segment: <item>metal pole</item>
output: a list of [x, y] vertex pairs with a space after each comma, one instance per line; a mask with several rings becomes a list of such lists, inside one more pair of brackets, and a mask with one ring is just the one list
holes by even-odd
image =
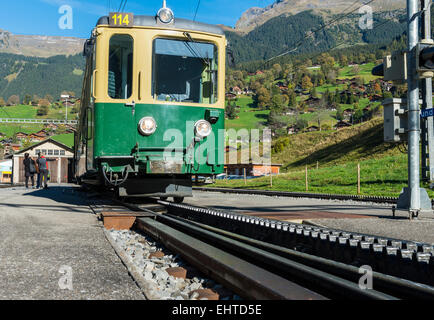
[[407, 61], [408, 69], [408, 97], [407, 101], [408, 105], [408, 163], [409, 171], [408, 184], [410, 193], [409, 210], [411, 212], [415, 212], [420, 210], [420, 179], [419, 174], [420, 170], [419, 165], [420, 122], [419, 97], [419, 87], [416, 72], [416, 65], [415, 48], [418, 42], [418, 19], [417, 15], [418, 11], [418, 0], [407, 0], [408, 44], [409, 59]]
[[[422, 124], [422, 151], [423, 179], [433, 181], [434, 179], [434, 128], [433, 117], [427, 117]], [[422, 16], [422, 37], [424, 42], [428, 43], [432, 42], [431, 35], [431, 2], [427, 0], [421, 0], [421, 8], [425, 10]], [[427, 78], [423, 80], [422, 92], [423, 90], [423, 109], [430, 109], [433, 107], [432, 100], [432, 78]]]

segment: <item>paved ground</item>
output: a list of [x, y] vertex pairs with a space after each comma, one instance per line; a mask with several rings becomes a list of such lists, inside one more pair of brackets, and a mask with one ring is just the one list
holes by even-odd
[[326, 200], [280, 197], [274, 197], [255, 195], [229, 194], [213, 192], [194, 191], [194, 198], [186, 198], [184, 202], [194, 205], [212, 207], [218, 209], [227, 209], [252, 215], [300, 223], [308, 223], [350, 231], [408, 240], [434, 243], [434, 214], [420, 214], [419, 219], [410, 221], [406, 211], [396, 211], [396, 217], [392, 217], [391, 205], [382, 205], [370, 203], [364, 203], [349, 201]]
[[[85, 195], [79, 192], [79, 188], [72, 186], [53, 186], [47, 190], [26, 190], [22, 187], [11, 189], [0, 189], [0, 299], [143, 299], [144, 297], [130, 276], [104, 235], [101, 225], [89, 209]], [[72, 270], [72, 290], [59, 288], [59, 282], [68, 278], [69, 273], [59, 273], [63, 265]]]

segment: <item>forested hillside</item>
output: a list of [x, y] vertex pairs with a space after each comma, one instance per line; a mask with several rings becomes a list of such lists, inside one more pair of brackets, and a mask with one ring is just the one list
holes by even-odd
[[18, 95], [21, 100], [27, 95], [34, 96], [32, 95], [44, 96], [48, 94], [54, 97], [59, 97], [62, 91], [72, 91], [77, 93], [81, 92], [82, 82], [85, 60], [81, 54], [70, 56], [55, 56], [47, 58], [30, 57], [12, 54], [0, 53], [0, 96], [6, 100], [13, 95]]
[[[342, 19], [338, 16], [329, 16], [325, 18], [311, 11], [306, 11], [293, 15], [282, 15], [274, 18], [243, 36], [231, 31], [226, 32], [230, 44], [234, 52], [237, 62], [244, 62], [258, 60], [266, 60], [277, 55], [295, 48], [293, 55], [325, 51], [343, 42], [348, 46], [359, 44], [373, 44], [386, 43], [403, 34], [406, 28], [404, 11], [398, 10], [392, 13], [374, 13], [374, 28], [364, 30], [358, 27], [360, 14], [353, 14]], [[328, 26], [315, 33], [311, 32], [324, 26]], [[337, 23], [329, 23], [337, 18]], [[302, 40], [301, 46], [296, 45]]]

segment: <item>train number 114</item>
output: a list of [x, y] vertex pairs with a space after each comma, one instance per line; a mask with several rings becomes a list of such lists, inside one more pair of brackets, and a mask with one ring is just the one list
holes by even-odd
[[110, 13], [109, 25], [111, 26], [120, 27], [127, 27], [132, 26], [133, 22], [133, 15], [130, 13]]

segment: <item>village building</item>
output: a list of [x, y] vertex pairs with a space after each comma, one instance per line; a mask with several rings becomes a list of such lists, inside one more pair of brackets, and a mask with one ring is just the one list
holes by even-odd
[[334, 127], [336, 130], [348, 127], [350, 127], [353, 125], [347, 121], [345, 121], [341, 120], [343, 121], [338, 121], [337, 123]]
[[247, 164], [225, 164], [224, 168], [227, 175], [244, 175], [244, 169], [247, 176], [258, 176], [269, 175], [271, 170], [271, 175], [279, 175], [282, 164], [273, 164], [269, 165], [261, 163], [253, 163], [251, 162]]
[[0, 160], [0, 183], [11, 183], [12, 175], [12, 160], [10, 159], [6, 159], [8, 160]]
[[23, 160], [24, 160], [24, 154], [29, 153], [30, 157], [36, 160], [38, 153], [41, 152], [48, 159], [52, 159], [55, 161], [47, 161], [48, 169], [50, 173], [50, 183], [66, 183], [72, 180], [72, 169], [73, 149], [61, 143], [51, 139], [47, 139], [27, 148], [21, 150], [14, 154], [12, 158], [13, 160], [13, 184], [22, 183], [25, 181]]
[[310, 132], [319, 131], [320, 128], [317, 126], [314, 125], [307, 127], [302, 131], [306, 132]]
[[291, 126], [287, 128], [287, 134], [290, 135], [295, 134], [299, 132], [299, 129], [295, 126]]
[[29, 135], [23, 132], [17, 132], [15, 135], [18, 140], [26, 139], [28, 136]]
[[242, 90], [237, 86], [233, 87], [231, 91], [233, 94], [240, 95], [242, 94]]
[[5, 155], [9, 155], [14, 153], [20, 150], [21, 146], [21, 144], [9, 143], [5, 143], [4, 145], [3, 143], [4, 149], [4, 153]]
[[28, 135], [28, 139], [32, 142], [37, 142], [45, 140], [47, 136], [43, 134], [33, 133]]

